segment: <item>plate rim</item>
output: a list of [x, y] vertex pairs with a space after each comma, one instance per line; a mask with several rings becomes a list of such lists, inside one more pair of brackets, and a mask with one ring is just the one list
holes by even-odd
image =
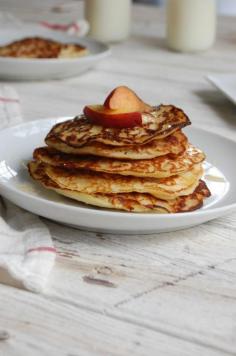
[[[78, 206], [79, 207], [67, 205], [66, 203], [60, 202], [60, 203], [36, 196], [24, 191], [20, 190], [13, 186], [10, 186], [1, 182], [0, 183], [0, 189], [3, 188], [8, 190], [8, 192], [15, 194], [18, 196], [36, 201], [40, 201], [42, 204], [49, 205], [54, 208], [60, 206], [60, 208], [63, 208], [75, 211], [82, 210], [82, 212], [86, 211], [91, 214], [96, 215], [100, 214], [102, 217], [107, 216], [117, 219], [121, 217], [121, 216], [125, 219], [130, 219], [134, 220], [147, 217], [150, 219], [174, 220], [186, 217], [199, 216], [203, 216], [207, 214], [209, 217], [216, 214], [223, 213], [223, 215], [229, 211], [236, 209], [236, 202], [219, 207], [210, 206], [210, 207], [203, 210], [198, 210], [189, 212], [179, 213], [160, 214], [154, 213], [137, 213], [133, 212], [111, 211], [107, 209], [98, 209], [93, 207], [89, 208]], [[29, 121], [20, 123], [16, 125], [4, 128], [5, 129], [0, 130], [0, 135], [5, 132], [17, 129], [31, 125], [39, 124], [46, 120], [49, 124], [52, 121], [57, 122], [70, 119], [73, 116], [65, 117], [59, 117], [61, 116], [53, 118], [46, 118]], [[236, 146], [236, 141], [221, 134], [210, 131], [210, 129], [202, 128], [193, 123], [189, 129], [195, 129], [201, 131], [206, 132], [210, 134], [229, 141]], [[0, 194], [4, 196], [4, 192], [1, 191]]]

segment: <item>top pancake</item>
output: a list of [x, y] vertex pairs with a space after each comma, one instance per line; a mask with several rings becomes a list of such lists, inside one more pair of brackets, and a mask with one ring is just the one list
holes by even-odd
[[152, 112], [142, 114], [142, 118], [144, 123], [141, 127], [137, 126], [132, 128], [116, 128], [104, 127], [90, 123], [88, 119], [83, 116], [77, 117], [75, 119], [66, 121], [55, 125], [47, 136], [46, 141], [54, 137], [72, 147], [80, 147], [92, 142], [97, 142], [109, 145], [116, 146], [133, 145], [144, 144], [153, 140], [154, 139], [160, 139], [169, 135], [177, 130], [190, 124], [190, 121], [186, 114], [180, 109], [171, 105], [161, 105], [154, 108]]

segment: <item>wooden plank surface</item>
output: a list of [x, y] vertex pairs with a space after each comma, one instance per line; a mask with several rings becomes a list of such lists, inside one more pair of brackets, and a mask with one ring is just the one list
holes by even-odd
[[[157, 235], [121, 236], [101, 234], [76, 230], [45, 220], [51, 232], [58, 251], [56, 263], [44, 294], [37, 295], [0, 284], [0, 329], [9, 332], [9, 338], [0, 342], [0, 355], [71, 355], [163, 355], [236, 355], [236, 213], [228, 216], [185, 231]], [[164, 48], [164, 15], [156, 9], [138, 6], [134, 10], [133, 36], [126, 42], [114, 45], [112, 56], [80, 77], [66, 80], [34, 83], [10, 83], [19, 91], [25, 120], [77, 114], [87, 102], [100, 102], [111, 89], [120, 84], [125, 84], [138, 91], [139, 95], [151, 103], [168, 102], [181, 106], [187, 111], [193, 123], [236, 139], [235, 107], [205, 80], [205, 75], [210, 72], [236, 72], [234, 18], [221, 18], [219, 22], [219, 33], [216, 46], [208, 52], [194, 55], [173, 53]], [[33, 18], [38, 19], [35, 12]], [[68, 10], [65, 16], [69, 17]]]

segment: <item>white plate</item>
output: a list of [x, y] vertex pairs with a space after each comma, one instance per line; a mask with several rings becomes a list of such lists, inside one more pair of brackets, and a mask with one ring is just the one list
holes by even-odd
[[28, 210], [44, 217], [84, 229], [117, 233], [150, 233], [176, 230], [190, 227], [221, 216], [232, 211], [236, 206], [235, 154], [236, 150], [236, 143], [228, 139], [194, 127], [185, 130], [191, 141], [200, 147], [206, 152], [209, 163], [206, 163], [206, 174], [205, 179], [212, 193], [211, 198], [207, 199], [203, 208], [195, 212], [175, 214], [143, 214], [122, 212], [96, 208], [85, 205], [58, 195], [41, 187], [29, 177], [26, 167], [27, 161], [31, 159], [33, 149], [38, 146], [42, 146], [45, 137], [52, 125], [62, 120], [49, 119], [51, 120], [42, 120], [26, 123], [0, 131], [0, 194], [14, 203]]
[[22, 58], [0, 57], [0, 78], [8, 80], [41, 80], [60, 79], [75, 76], [81, 74], [91, 67], [97, 64], [101, 60], [108, 56], [111, 52], [107, 45], [87, 38], [80, 38], [62, 33], [53, 31], [35, 26], [26, 26], [19, 29], [11, 29], [1, 30], [0, 46], [5, 45], [13, 41], [27, 37], [38, 36], [55, 40], [65, 43], [77, 43], [86, 46], [91, 54], [80, 58], [56, 59], [26, 59]]
[[211, 83], [225, 95], [234, 103], [236, 104], [236, 74], [230, 73], [225, 74], [221, 73], [223, 74], [208, 75], [207, 78]]

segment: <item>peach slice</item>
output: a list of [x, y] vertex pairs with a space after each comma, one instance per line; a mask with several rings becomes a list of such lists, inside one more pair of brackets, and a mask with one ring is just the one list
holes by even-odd
[[83, 111], [85, 116], [93, 123], [104, 127], [127, 128], [138, 126], [142, 125], [142, 116], [140, 112], [125, 112], [121, 110], [112, 110], [108, 109], [102, 105], [93, 105], [89, 106], [85, 106]]
[[151, 111], [152, 107], [144, 102], [138, 97], [134, 91], [125, 86], [119, 86], [112, 91], [105, 100], [104, 105], [107, 109], [116, 110], [121, 110], [128, 113], [129, 112], [140, 112]]

